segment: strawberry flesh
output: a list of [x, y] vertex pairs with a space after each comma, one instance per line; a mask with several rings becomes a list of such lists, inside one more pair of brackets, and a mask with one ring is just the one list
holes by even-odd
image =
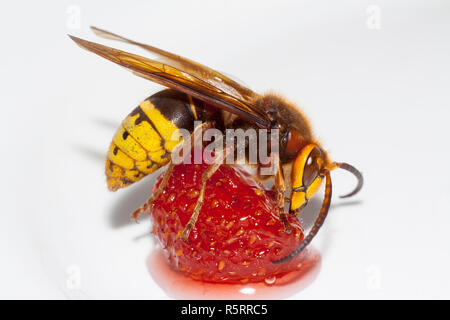
[[[205, 164], [197, 165], [180, 164], [175, 166], [165, 189], [149, 208], [153, 223], [153, 231], [164, 249], [171, 266], [194, 279], [210, 282], [233, 283], [240, 283], [265, 281], [269, 283], [274, 279], [296, 269], [302, 258], [302, 255], [282, 264], [273, 264], [272, 261], [280, 259], [294, 250], [304, 237], [303, 228], [295, 217], [287, 217], [293, 229], [290, 234], [286, 233], [278, 215], [274, 192], [265, 190], [250, 174], [235, 166], [221, 166], [218, 170], [207, 182], [204, 202], [197, 223], [191, 231], [187, 241], [181, 241], [180, 235], [190, 218], [199, 195], [202, 173], [209, 167]], [[162, 179], [160, 177], [154, 189], [158, 186]]]

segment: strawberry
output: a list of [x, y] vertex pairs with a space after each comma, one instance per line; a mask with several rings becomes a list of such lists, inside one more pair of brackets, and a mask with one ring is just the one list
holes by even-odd
[[[180, 236], [194, 209], [199, 193], [202, 173], [207, 168], [207, 164], [195, 165], [180, 164], [175, 167], [165, 189], [154, 201], [150, 207], [150, 214], [153, 221], [153, 232], [159, 240], [166, 253], [171, 266], [194, 279], [210, 282], [239, 283], [265, 281], [269, 283], [289, 272], [295, 270], [302, 259], [302, 255], [282, 264], [273, 264], [272, 261], [282, 258], [294, 250], [304, 237], [302, 227], [295, 217], [287, 217], [293, 228], [290, 234], [286, 233], [278, 215], [274, 192], [265, 190], [253, 177], [238, 167], [222, 166], [207, 182], [204, 203], [197, 222], [191, 232], [187, 241], [181, 241]], [[161, 176], [154, 188], [163, 180]]]

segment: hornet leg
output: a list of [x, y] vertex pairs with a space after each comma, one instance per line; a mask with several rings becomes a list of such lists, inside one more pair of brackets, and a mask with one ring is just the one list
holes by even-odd
[[206, 183], [220, 167], [226, 158], [227, 155], [234, 150], [232, 147], [226, 149], [221, 155], [217, 156], [212, 164], [203, 172], [202, 177], [201, 188], [199, 196], [195, 207], [190, 219], [186, 225], [181, 235], [181, 240], [186, 241], [187, 240], [191, 231], [194, 227], [197, 221], [203, 204], [205, 193]]
[[[165, 172], [164, 173], [163, 179], [157, 189], [145, 203], [139, 208], [131, 214], [131, 218], [137, 223], [140, 214], [148, 210], [148, 209], [155, 199], [162, 193], [165, 188], [172, 173], [173, 169], [175, 165], [171, 159]], [[179, 152], [187, 147], [190, 153], [196, 142], [195, 139], [202, 136], [197, 134], [197, 131], [212, 127], [210, 122], [206, 122], [201, 125], [197, 126], [191, 134], [190, 138], [180, 143], [173, 149], [172, 153]]]
[[277, 167], [277, 171], [275, 175], [275, 187], [277, 194], [277, 203], [278, 211], [280, 219], [284, 226], [285, 232], [289, 234], [292, 230], [291, 226], [287, 219], [287, 215], [285, 211], [285, 196], [286, 186], [283, 171], [281, 166], [281, 162], [279, 156], [279, 154], [275, 154], [275, 158]]

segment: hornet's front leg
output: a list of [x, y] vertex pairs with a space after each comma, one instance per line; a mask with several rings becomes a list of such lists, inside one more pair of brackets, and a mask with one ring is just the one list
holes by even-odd
[[285, 197], [286, 185], [279, 155], [278, 153], [273, 155], [273, 159], [275, 162], [276, 169], [275, 178], [275, 184], [274, 186], [276, 190], [277, 194], [277, 206], [280, 219], [284, 226], [286, 233], [291, 233], [292, 229], [290, 224], [287, 219], [287, 215], [285, 211]]

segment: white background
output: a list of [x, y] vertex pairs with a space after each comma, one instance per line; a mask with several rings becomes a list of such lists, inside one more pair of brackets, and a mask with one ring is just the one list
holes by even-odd
[[[146, 260], [155, 243], [146, 235], [150, 228], [148, 219], [137, 225], [128, 222], [128, 215], [148, 197], [153, 178], [113, 194], [107, 191], [103, 171], [105, 154], [113, 134], [120, 121], [143, 99], [161, 88], [80, 49], [67, 37], [67, 33], [142, 54], [140, 50], [95, 38], [88, 25], [95, 25], [194, 59], [235, 76], [259, 92], [275, 90], [300, 105], [310, 118], [317, 134], [334, 160], [352, 163], [363, 171], [366, 181], [363, 192], [352, 200], [334, 199], [329, 218], [314, 244], [324, 257], [322, 269], [314, 284], [291, 298], [450, 298], [450, 201], [450, 152], [448, 146], [450, 111], [450, 5], [448, 1], [336, 0], [284, 1], [127, 1], [120, 5], [107, 1], [16, 1], [4, 2], [0, 11], [1, 53], [1, 145], [0, 298], [168, 298], [154, 282], [147, 271]], [[346, 193], [355, 182], [351, 176], [337, 171], [334, 175], [334, 194]], [[76, 271], [81, 273], [81, 287], [71, 291], [70, 278]]]

